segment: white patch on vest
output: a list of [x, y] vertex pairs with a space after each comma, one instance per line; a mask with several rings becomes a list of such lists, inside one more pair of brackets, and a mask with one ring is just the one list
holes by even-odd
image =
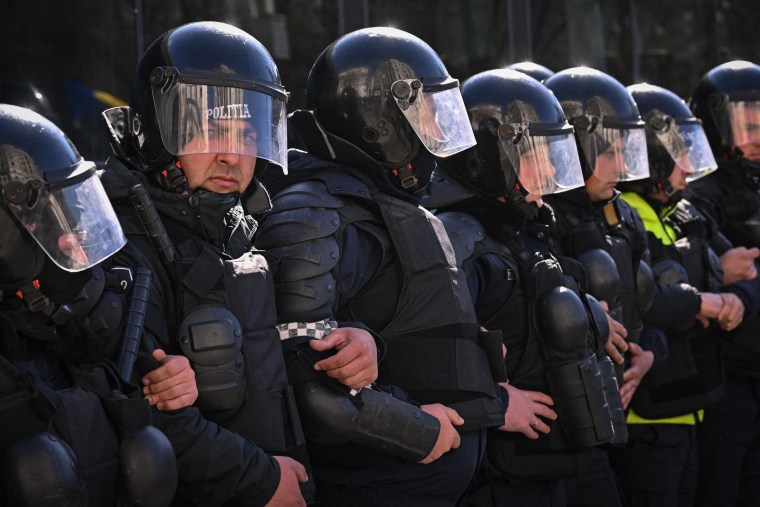
[[224, 106], [213, 107], [207, 110], [207, 118], [212, 119], [244, 119], [251, 118], [251, 115], [249, 111], [248, 104], [242, 103], [244, 104], [231, 104]]

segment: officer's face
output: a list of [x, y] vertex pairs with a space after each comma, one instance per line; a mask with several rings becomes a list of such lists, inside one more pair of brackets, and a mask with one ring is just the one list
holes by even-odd
[[[249, 123], [239, 120], [219, 122], [209, 133], [209, 153], [200, 153], [189, 155], [179, 155], [178, 159], [188, 181], [188, 186], [193, 190], [200, 188], [213, 192], [220, 193], [242, 192], [248, 187], [252, 180], [256, 161], [255, 151], [256, 137], [255, 131], [251, 131]], [[223, 153], [224, 140], [231, 137], [245, 137], [253, 148], [247, 151], [252, 154]], [[189, 145], [196, 141], [192, 140]]]
[[446, 140], [446, 137], [442, 131], [438, 123], [437, 111], [437, 107], [432, 97], [425, 97], [425, 100], [421, 103], [421, 107], [419, 113], [419, 120], [421, 132], [423, 132], [426, 137], [437, 140], [442, 142]]
[[745, 159], [756, 162], [760, 161], [760, 106], [755, 102], [739, 102], [735, 107], [738, 111], [730, 117], [731, 123], [732, 136], [735, 144], [742, 152]]
[[[538, 153], [538, 150], [532, 150], [523, 154], [520, 159], [520, 170], [519, 179], [525, 189], [536, 192], [542, 192], [552, 187], [552, 183], [556, 177], [556, 168], [552, 165], [547, 152]], [[541, 195], [536, 195], [539, 200]]]
[[673, 170], [668, 179], [671, 185], [675, 190], [682, 191], [687, 187], [688, 183], [686, 179], [689, 173], [683, 170], [679, 164], [676, 164]]
[[617, 182], [611, 182], [602, 180], [597, 177], [595, 172], [585, 181], [585, 187], [592, 202], [596, 202], [610, 199], [613, 195], [613, 190], [615, 187]]
[[58, 247], [65, 255], [73, 260], [78, 264], [83, 265], [89, 264], [89, 259], [82, 246], [81, 239], [77, 233], [70, 233], [59, 236], [58, 241]]
[[624, 158], [625, 144], [623, 139], [619, 139], [605, 151], [597, 155], [595, 162], [595, 166], [591, 176], [586, 180], [585, 185], [592, 202], [600, 201], [610, 199], [613, 195], [614, 189], [622, 174], [626, 173], [626, 168]]

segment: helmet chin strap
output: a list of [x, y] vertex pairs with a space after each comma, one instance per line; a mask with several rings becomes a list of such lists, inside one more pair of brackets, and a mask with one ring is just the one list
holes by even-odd
[[523, 216], [528, 220], [534, 219], [538, 213], [538, 207], [536, 204], [525, 199], [529, 193], [518, 182], [506, 195], [507, 199], [520, 213]]
[[181, 168], [181, 164], [178, 159], [167, 166], [160, 174], [160, 180], [162, 187], [169, 191], [172, 191], [181, 194], [188, 192], [187, 178]]
[[436, 164], [434, 156], [428, 153], [425, 148], [420, 145], [419, 141], [415, 141], [414, 157], [407, 163], [399, 167], [391, 169], [391, 173], [398, 183], [399, 188], [412, 195], [419, 195], [426, 188], [429, 183]]
[[418, 172], [414, 167], [412, 161], [404, 166], [391, 170], [391, 174], [397, 181], [400, 188], [405, 192], [411, 195], [419, 196], [427, 186], [429, 178], [420, 178]]
[[54, 302], [43, 293], [38, 286], [35, 279], [35, 282], [29, 282], [18, 289], [17, 293], [26, 304], [30, 312], [35, 313], [42, 313], [48, 316], [54, 315], [53, 314], [57, 308], [56, 302]]
[[666, 179], [665, 181], [656, 184], [656, 188], [660, 191], [665, 194], [668, 200], [672, 204], [677, 204], [683, 197], [683, 193], [673, 187], [669, 180]]
[[397, 178], [402, 189], [409, 192], [414, 192], [417, 185], [418, 187], [419, 180], [416, 175], [411, 162], [403, 166], [392, 171], [392, 172]]

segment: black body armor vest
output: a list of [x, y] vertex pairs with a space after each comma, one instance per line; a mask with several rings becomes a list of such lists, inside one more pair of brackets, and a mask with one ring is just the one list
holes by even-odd
[[[701, 209], [712, 213], [719, 225], [721, 231], [734, 246], [756, 247], [760, 246], [760, 197], [757, 186], [757, 176], [752, 176], [740, 160], [720, 160], [719, 165], [720, 170], [689, 184], [685, 194]], [[757, 365], [760, 360], [760, 341], [756, 339], [760, 334], [760, 315], [746, 315], [741, 327], [727, 336], [728, 340], [724, 343], [723, 352], [728, 368], [741, 371], [745, 375], [757, 378], [760, 374]]]
[[237, 259], [229, 259], [206, 242], [186, 234], [166, 221], [169, 236], [175, 240], [176, 296], [180, 324], [177, 336], [196, 373], [199, 395], [196, 404], [207, 418], [255, 443], [269, 453], [282, 453], [304, 444], [303, 438], [292, 391], [288, 383], [279, 336], [277, 332], [274, 287], [266, 259], [254, 252], [247, 252]]
[[407, 390], [413, 398], [422, 403], [441, 402], [457, 410], [465, 420], [463, 430], [503, 425], [504, 409], [497, 393], [495, 381], [504, 380], [500, 337], [481, 332], [470, 299], [464, 274], [456, 268], [453, 250], [441, 223], [431, 214], [422, 208], [394, 198], [378, 191], [373, 191], [371, 209], [351, 200], [337, 212], [341, 215], [341, 226], [369, 219], [359, 226], [372, 233], [384, 246], [382, 268], [346, 306], [347, 315], [337, 316], [368, 324], [382, 336], [386, 344], [386, 356], [379, 366], [379, 383], [397, 385]]
[[[663, 363], [655, 365], [643, 380], [632, 402], [632, 408], [641, 416], [652, 419], [660, 419], [684, 415], [703, 408], [722, 396], [723, 365], [721, 360], [719, 334], [714, 323], [705, 329], [694, 319], [676, 328], [668, 330], [668, 355]], [[672, 245], [664, 245], [657, 237], [650, 233], [649, 240], [653, 271], [659, 282], [667, 284], [687, 283], [705, 292], [720, 292], [722, 275], [719, 259], [709, 246], [709, 232], [695, 208], [685, 200], [681, 200], [674, 211], [662, 221], [676, 231], [678, 238]]]
[[[628, 331], [627, 340], [638, 342], [643, 328], [638, 309], [636, 276], [640, 258], [644, 250], [643, 240], [637, 235], [630, 210], [622, 210], [625, 206], [614, 200], [607, 204], [605, 217], [600, 216], [601, 209], [591, 212], [591, 204], [584, 189], [577, 189], [572, 196], [581, 201], [576, 203], [560, 198], [551, 201], [561, 226], [557, 228], [562, 231], [560, 239], [563, 254], [582, 263], [586, 274], [586, 289], [590, 295], [608, 304], [610, 316], [625, 326]], [[597, 351], [616, 433], [611, 444], [620, 446], [627, 441], [627, 427], [618, 388], [623, 384], [624, 365], [613, 364], [604, 350], [605, 335]], [[601, 321], [606, 318], [597, 307], [597, 316]]]
[[720, 160], [719, 165], [720, 170], [706, 177], [689, 184], [686, 194], [691, 201], [701, 207], [702, 203], [706, 203], [708, 207], [702, 208], [712, 212], [712, 208], [717, 208], [714, 212], [722, 231], [731, 241], [736, 246], [744, 246], [749, 247], [760, 246], [760, 198], [754, 177], [749, 176], [740, 161], [732, 160]]
[[[447, 212], [439, 215], [452, 239], [459, 262], [467, 264], [486, 254], [496, 255], [505, 264], [505, 272], [514, 274], [517, 282], [511, 295], [504, 300], [500, 310], [480, 323], [488, 329], [502, 329], [504, 343], [508, 351], [505, 361], [512, 385], [520, 389], [544, 392], [552, 396], [559, 415], [558, 421], [545, 421], [553, 430], [547, 435], [541, 434], [537, 440], [526, 439], [522, 434], [496, 431], [489, 432], [489, 460], [507, 476], [526, 479], [551, 478], [577, 475], [586, 470], [590, 463], [589, 448], [608, 442], [613, 437], [610, 416], [594, 351], [596, 347], [590, 324], [591, 319], [577, 294], [567, 289], [566, 277], [557, 261], [548, 250], [534, 251], [535, 241], [528, 248], [523, 237], [511, 241], [508, 248], [482, 233], [481, 225], [471, 216], [456, 212]], [[566, 333], [553, 333], [562, 326]], [[554, 319], [562, 322], [547, 322]]]
[[[584, 263], [587, 270], [589, 292], [597, 298], [606, 300], [610, 309], [610, 315], [623, 324], [628, 333], [627, 340], [638, 343], [643, 327], [638, 307], [636, 277], [640, 260], [646, 248], [646, 239], [643, 231], [637, 230], [631, 208], [623, 204], [618, 199], [606, 204], [597, 214], [579, 218], [568, 211], [563, 214], [563, 208], [553, 201], [553, 205], [557, 208], [565, 229], [561, 240], [564, 254], [583, 261], [585, 253], [598, 249], [608, 254], [613, 260], [616, 273], [607, 273], [602, 263]], [[612, 301], [603, 289], [594, 291], [596, 287], [604, 287], [611, 284], [606, 282], [613, 277], [618, 278]]]
[[[82, 365], [63, 363], [55, 356], [35, 356], [11, 361], [0, 354], [0, 417], [4, 421], [0, 447], [4, 452], [0, 475], [0, 503], [12, 505], [34, 505], [36, 498], [59, 498], [62, 504], [64, 496], [54, 496], [68, 490], [67, 495], [89, 505], [115, 505], [122, 502], [158, 506], [168, 505], [176, 488], [176, 464], [173, 450], [163, 433], [150, 439], [151, 446], [141, 449], [134, 445], [136, 436], [152, 429], [150, 407], [135, 387], [124, 383], [111, 363], [104, 362]], [[44, 339], [43, 332], [51, 333], [54, 341], [69, 340], [75, 337], [56, 335], [55, 326], [45, 324], [33, 338], [24, 334], [34, 328], [19, 331], [20, 340]], [[72, 457], [63, 464], [65, 469], [56, 469], [53, 445], [58, 445]], [[157, 464], [163, 470], [127, 469], [134, 460]], [[155, 491], [150, 500], [138, 497], [142, 491]], [[66, 484], [66, 477], [74, 473], [79, 484]], [[46, 316], [26, 313], [23, 319], [30, 320]], [[162, 491], [152, 490], [156, 482], [161, 482]], [[42, 452], [38, 444], [42, 444], [49, 452]], [[37, 470], [32, 478], [28, 474], [28, 470]], [[131, 399], [122, 393], [131, 393]], [[9, 486], [8, 480], [17, 482]]]

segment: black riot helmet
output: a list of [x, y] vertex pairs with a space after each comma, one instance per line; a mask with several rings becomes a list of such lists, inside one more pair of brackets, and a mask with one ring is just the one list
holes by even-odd
[[539, 195], [555, 193], [579, 187], [584, 183], [572, 127], [566, 120], [559, 102], [545, 86], [530, 76], [513, 70], [499, 69], [476, 74], [463, 83], [462, 94], [477, 143], [474, 147], [448, 158], [439, 160], [438, 167], [445, 175], [475, 194], [488, 198], [493, 198], [508, 195], [518, 185], [527, 192]]
[[[707, 137], [716, 156], [731, 154], [744, 158], [738, 147], [756, 145], [754, 151], [760, 153], [760, 66], [750, 62], [738, 60], [722, 64], [712, 69], [704, 75], [693, 92], [689, 102], [693, 113], [702, 120]], [[754, 155], [752, 160], [745, 160], [760, 169], [760, 161]]]
[[650, 176], [643, 181], [650, 191], [662, 190], [676, 202], [681, 198], [677, 195], [672, 195], [675, 191], [667, 180], [677, 165], [686, 175], [686, 180], [690, 182], [706, 175], [718, 168], [700, 120], [696, 117], [682, 99], [668, 89], [644, 83], [627, 87], [634, 99], [645, 123]]
[[600, 71], [586, 67], [576, 67], [557, 72], [543, 83], [554, 92], [562, 107], [569, 122], [574, 126], [585, 180], [593, 175], [603, 181], [611, 182], [636, 180], [648, 177], [645, 131], [644, 126], [633, 98], [619, 81]]
[[45, 255], [61, 269], [71, 272], [84, 271], [121, 249], [126, 240], [97, 174], [95, 164], [84, 160], [68, 138], [57, 126], [31, 110], [11, 105], [0, 104], [0, 288], [17, 288], [32, 281], [42, 271]]
[[529, 61], [522, 61], [524, 62], [519, 62], [508, 65], [506, 68], [510, 70], [514, 70], [528, 75], [539, 81], [544, 81], [553, 75], [555, 73], [548, 68], [542, 65]]
[[407, 165], [418, 155], [420, 143], [435, 157], [447, 157], [475, 144], [460, 93], [458, 81], [450, 76], [438, 54], [422, 40], [406, 32], [392, 28], [374, 27], [359, 30], [345, 35], [328, 46], [315, 61], [307, 80], [307, 104], [324, 130], [351, 143], [385, 168], [391, 170]]
[[164, 33], [149, 47], [139, 61], [131, 86], [130, 106], [134, 116], [130, 125], [134, 146], [149, 170], [163, 169], [174, 161], [177, 155], [200, 153], [233, 153], [256, 156], [258, 163], [271, 162], [286, 169], [286, 109], [287, 95], [281, 84], [278, 70], [268, 51], [251, 35], [231, 25], [215, 22], [197, 22], [184, 25]]

